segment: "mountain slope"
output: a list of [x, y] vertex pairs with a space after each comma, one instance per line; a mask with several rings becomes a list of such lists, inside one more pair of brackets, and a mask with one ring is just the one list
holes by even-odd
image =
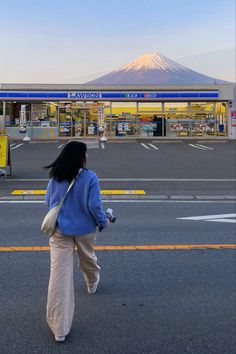
[[201, 74], [175, 62], [172, 60], [158, 53], [153, 53], [151, 54], [144, 54], [128, 64], [117, 70], [115, 70], [110, 73], [94, 80], [87, 82], [90, 84], [203, 84], [226, 83], [226, 81], [220, 80]]

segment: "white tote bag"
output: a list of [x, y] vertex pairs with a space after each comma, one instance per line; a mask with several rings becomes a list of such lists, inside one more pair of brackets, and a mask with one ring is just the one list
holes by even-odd
[[41, 231], [46, 234], [50, 237], [53, 235], [56, 229], [57, 221], [59, 213], [60, 210], [63, 204], [65, 198], [67, 194], [73, 185], [75, 181], [74, 179], [69, 186], [67, 191], [66, 193], [58, 205], [51, 209], [45, 216], [41, 226]]

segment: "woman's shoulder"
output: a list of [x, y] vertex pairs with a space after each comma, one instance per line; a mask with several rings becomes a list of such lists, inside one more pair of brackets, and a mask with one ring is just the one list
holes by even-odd
[[52, 177], [52, 179], [51, 177], [48, 183], [48, 187], [55, 189], [56, 188], [63, 188], [69, 184], [69, 182], [65, 180], [64, 180], [60, 182], [56, 180], [56, 179]]
[[90, 179], [96, 178], [96, 179], [98, 178], [96, 173], [94, 171], [87, 169], [83, 169], [83, 170], [80, 175]]

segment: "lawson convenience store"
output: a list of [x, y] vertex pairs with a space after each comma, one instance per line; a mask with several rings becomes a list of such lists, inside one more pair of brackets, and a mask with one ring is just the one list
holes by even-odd
[[0, 84], [0, 131], [14, 138], [23, 138], [26, 132], [31, 139], [48, 139], [90, 137], [97, 137], [102, 128], [106, 130], [108, 138], [136, 137], [169, 138], [194, 138], [231, 137], [234, 128], [231, 123], [230, 110], [233, 98], [233, 85], [129, 85], [62, 85], [30, 84]]

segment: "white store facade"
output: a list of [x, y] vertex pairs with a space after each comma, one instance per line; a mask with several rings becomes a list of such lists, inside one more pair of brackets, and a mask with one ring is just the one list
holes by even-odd
[[108, 139], [139, 138], [164, 139], [169, 138], [177, 139], [182, 138], [220, 138], [236, 139], [236, 119], [232, 113], [235, 103], [234, 91], [236, 87], [232, 84], [212, 85], [84, 85], [28, 84], [0, 84], [0, 133], [7, 134], [10, 138], [21, 139], [26, 132], [32, 140], [53, 140], [61, 138], [67, 139], [85, 137], [96, 138], [101, 130], [105, 128]]

